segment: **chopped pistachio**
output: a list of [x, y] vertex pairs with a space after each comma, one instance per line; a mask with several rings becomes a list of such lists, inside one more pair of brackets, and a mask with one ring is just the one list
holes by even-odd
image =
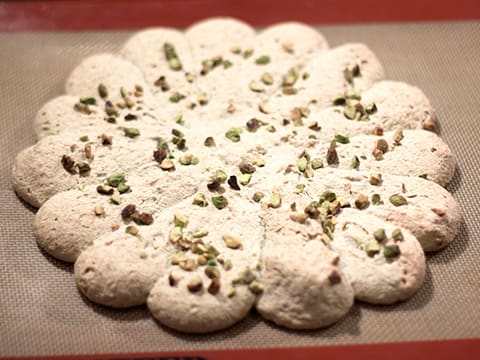
[[380, 150], [377, 148], [375, 148], [372, 152], [372, 154], [377, 161], [383, 160], [383, 155], [384, 153]]
[[361, 210], [366, 209], [369, 205], [370, 204], [369, 200], [367, 196], [363, 194], [360, 194], [355, 201], [355, 207]]
[[165, 149], [161, 148], [156, 150], [153, 153], [154, 160], [160, 163], [167, 157], [167, 152]]
[[177, 103], [182, 100], [185, 99], [185, 95], [182, 94], [178, 92], [174, 92], [170, 95], [169, 100], [169, 101], [173, 103]]
[[183, 252], [177, 252], [170, 257], [170, 261], [172, 265], [178, 265], [183, 262], [184, 262], [188, 259], [187, 255]]
[[390, 196], [389, 200], [393, 205], [398, 207], [399, 206], [407, 205], [408, 203], [405, 197], [399, 194], [395, 194], [395, 195]]
[[107, 134], [103, 134], [100, 136], [102, 145], [106, 146], [107, 145], [112, 145], [113, 141], [113, 137], [111, 136], [105, 135]]
[[198, 276], [196, 276], [188, 282], [187, 287], [190, 292], [194, 293], [199, 291], [202, 289], [203, 285], [202, 279]]
[[199, 96], [198, 94], [197, 100], [200, 105], [203, 106], [208, 104], [208, 99], [206, 95], [207, 94], [200, 94]]
[[239, 142], [241, 139], [240, 135], [241, 131], [240, 129], [236, 128], [231, 128], [225, 133], [225, 137], [232, 141], [233, 142]]
[[125, 175], [122, 173], [117, 173], [113, 175], [112, 175], [107, 178], [107, 184], [113, 187], [116, 187], [121, 183], [125, 181]]
[[348, 105], [346, 106], [345, 107], [343, 113], [346, 118], [352, 120], [353, 120], [356, 118], [357, 110], [355, 106]]
[[387, 141], [383, 139], [378, 139], [376, 143], [376, 149], [380, 150], [384, 154], [388, 151], [389, 147]]
[[129, 137], [130, 138], [134, 138], [140, 135], [140, 131], [136, 128], [123, 128], [125, 136]]
[[370, 184], [376, 186], [380, 185], [382, 182], [382, 177], [381, 173], [375, 173], [370, 176], [369, 181]]
[[357, 64], [352, 67], [353, 68], [348, 68], [348, 67], [344, 69], [344, 77], [346, 81], [350, 84], [353, 84], [353, 81], [355, 77], [357, 77], [361, 76], [360, 73], [360, 68], [358, 64]]
[[350, 141], [348, 137], [341, 134], [336, 134], [335, 136], [335, 140], [340, 143], [343, 144], [348, 144]]
[[182, 65], [179, 59], [174, 46], [170, 43], [165, 43], [164, 46], [164, 51], [165, 57], [169, 65], [170, 69], [175, 70], [173, 71], [178, 71], [182, 69]]
[[87, 97], [85, 98], [80, 98], [79, 102], [84, 105], [96, 105], [96, 99], [93, 97]]
[[292, 86], [283, 86], [282, 89], [283, 94], [288, 95], [293, 95], [297, 94], [298, 90]]
[[274, 208], [278, 208], [281, 206], [282, 200], [281, 194], [277, 192], [276, 192], [272, 194], [270, 198], [267, 202], [268, 207]]
[[88, 176], [90, 173], [91, 168], [89, 164], [85, 162], [81, 162], [76, 164], [76, 167], [77, 165], [79, 171], [79, 175], [83, 177]]
[[197, 194], [196, 194], [193, 200], [192, 204], [195, 205], [202, 207], [204, 207], [208, 206], [208, 202], [204, 194], [199, 193]]
[[384, 130], [383, 132], [383, 128], [379, 126], [375, 126], [375, 128], [373, 130], [373, 134], [377, 136], [383, 136]]
[[75, 166], [75, 162], [72, 157], [71, 157], [67, 155], [63, 155], [61, 159], [61, 163], [64, 169], [69, 172], [73, 174], [76, 172], [74, 166]]
[[216, 295], [219, 291], [221, 286], [220, 279], [218, 278], [213, 278], [207, 290], [211, 295]]
[[225, 260], [222, 265], [225, 270], [228, 271], [232, 269], [233, 265], [231, 260]]
[[121, 182], [117, 187], [117, 189], [121, 194], [127, 192], [130, 188], [131, 187], [124, 182]]
[[183, 236], [183, 234], [182, 227], [175, 226], [169, 233], [169, 240], [170, 242], [175, 243], [179, 241]]
[[126, 233], [134, 236], [138, 234], [139, 232], [138, 228], [136, 226], [130, 225], [125, 228], [125, 231]]
[[259, 57], [255, 60], [255, 63], [258, 65], [264, 65], [269, 63], [271, 59], [270, 58], [268, 55], [263, 55]]
[[320, 212], [316, 207], [312, 205], [309, 205], [304, 208], [304, 213], [310, 218], [315, 219], [319, 218], [320, 214]]
[[378, 229], [373, 232], [373, 235], [376, 241], [381, 242], [386, 239], [386, 234], [384, 229], [382, 228]]
[[303, 224], [308, 219], [309, 215], [305, 213], [301, 213], [295, 212], [290, 214], [290, 219], [296, 222]]
[[284, 89], [288, 87], [293, 88], [293, 86], [296, 82], [298, 78], [299, 72], [298, 74], [298, 69], [295, 67], [294, 67], [290, 69], [289, 70], [287, 74], [283, 79], [282, 86]]
[[215, 207], [220, 210], [224, 208], [228, 205], [228, 200], [222, 195], [218, 196], [213, 196], [211, 199]]
[[220, 270], [215, 266], [207, 266], [204, 271], [208, 278], [212, 279], [216, 278], [220, 278], [221, 276]]
[[360, 165], [360, 161], [358, 157], [357, 156], [353, 156], [352, 160], [351, 165], [353, 169], [358, 169]]
[[346, 100], [345, 97], [338, 97], [332, 100], [332, 104], [335, 106], [342, 106], [346, 104]]
[[[208, 235], [209, 233], [209, 231], [205, 229], [197, 231], [192, 234], [192, 237], [198, 239], [198, 238], [202, 238]], [[205, 249], [206, 251], [206, 248]]]
[[304, 172], [307, 167], [308, 163], [308, 161], [306, 157], [301, 157], [297, 162], [297, 167], [299, 171]]
[[372, 198], [372, 204], [375, 205], [382, 205], [383, 203], [379, 194], [373, 194], [371, 200]]
[[152, 224], [154, 220], [152, 215], [149, 213], [144, 212], [142, 213], [135, 212], [131, 217], [134, 222], [139, 225], [150, 225]]
[[175, 213], [174, 216], [174, 225], [177, 227], [183, 228], [187, 226], [189, 221], [187, 216], [184, 215], [179, 213]]
[[199, 161], [198, 157], [196, 157], [189, 153], [182, 155], [179, 159], [179, 163], [182, 165], [188, 166], [189, 165], [195, 165], [199, 163]]
[[210, 259], [207, 261], [207, 265], [210, 266], [217, 266], [217, 263], [215, 259]]
[[321, 203], [325, 201], [332, 202], [337, 198], [336, 194], [334, 192], [330, 191], [326, 190], [328, 191], [323, 192], [320, 197], [319, 199], [319, 203]]
[[258, 281], [257, 280], [253, 280], [249, 285], [249, 289], [252, 293], [257, 294], [259, 294], [263, 292], [264, 288], [263, 284], [262, 284]]
[[314, 158], [311, 162], [310, 164], [312, 168], [312, 169], [316, 170], [324, 167], [324, 164], [322, 160], [318, 158]]
[[377, 110], [377, 107], [375, 103], [370, 103], [366, 105], [365, 108], [366, 113], [370, 115], [370, 114], [374, 114]]
[[99, 96], [103, 99], [107, 98], [108, 96], [108, 91], [105, 85], [101, 83], [100, 83], [97, 88]]
[[253, 54], [254, 50], [252, 49], [246, 49], [245, 51], [244, 49], [243, 56], [246, 60], [248, 58]]
[[233, 249], [237, 249], [241, 247], [242, 245], [240, 238], [234, 235], [230, 234], [224, 234], [222, 237], [227, 247]]
[[191, 258], [187, 258], [186, 260], [181, 262], [178, 264], [182, 270], [188, 271], [192, 271], [195, 270], [197, 265], [195, 259]]
[[257, 202], [257, 203], [263, 199], [264, 195], [262, 192], [255, 192], [252, 199], [253, 199], [253, 201]]
[[265, 160], [263, 158], [259, 157], [255, 158], [252, 162], [254, 166], [255, 165], [258, 167], [264, 167], [265, 165]]
[[399, 146], [404, 137], [403, 132], [404, 131], [400, 128], [396, 130], [393, 136], [393, 140], [395, 144], [395, 145]]
[[96, 205], [94, 209], [94, 212], [96, 216], [100, 216], [104, 214], [105, 212], [104, 207], [101, 205]]
[[394, 244], [390, 245], [388, 245], [384, 247], [383, 253], [386, 258], [396, 257], [396, 256], [400, 255], [400, 249], [398, 245]]
[[404, 237], [402, 231], [398, 228], [397, 228], [393, 230], [392, 234], [392, 238], [396, 241], [403, 241], [404, 239]]
[[372, 257], [380, 252], [380, 246], [377, 241], [371, 241], [366, 244], [365, 250], [368, 256], [371, 257]]
[[274, 81], [273, 77], [270, 73], [266, 72], [268, 73], [264, 73], [261, 78], [262, 82], [266, 85], [272, 85]]
[[240, 190], [240, 186], [238, 184], [237, 177], [234, 175], [233, 175], [229, 177], [227, 182], [230, 187], [235, 190]]
[[431, 211], [435, 213], [437, 216], [442, 217], [446, 215], [446, 211], [442, 209], [438, 208], [431, 208]]
[[426, 179], [427, 179], [427, 174], [425, 173], [418, 176], [421, 178]]
[[282, 49], [286, 52], [290, 54], [293, 54], [294, 50], [294, 46], [292, 42], [285, 42], [283, 43], [282, 44]]
[[207, 259], [204, 255], [199, 255], [197, 258], [197, 264], [201, 266], [202, 266], [206, 265], [208, 260]]
[[259, 129], [262, 124], [261, 124], [260, 120], [259, 120], [255, 118], [252, 118], [246, 122], [246, 127], [249, 132], [255, 132]]
[[423, 129], [425, 130], [432, 131], [436, 131], [436, 127], [437, 127], [435, 120], [434, 120], [430, 118], [423, 122]]
[[230, 287], [225, 294], [228, 298], [232, 298], [234, 295], [235, 297], [236, 291], [234, 287]]
[[241, 53], [241, 49], [240, 46], [236, 45], [235, 45], [231, 47], [230, 50], [233, 54], [237, 54], [237, 55]]
[[254, 92], [264, 92], [265, 89], [262, 83], [254, 80], [252, 80], [249, 84], [249, 89]]
[[295, 188], [296, 188], [295, 192], [298, 193], [303, 193], [303, 192], [305, 188], [305, 184], [297, 184]]
[[121, 199], [120, 195], [116, 194], [114, 194], [110, 197], [110, 201], [114, 204], [119, 205], [121, 203]]
[[112, 195], [114, 192], [114, 188], [110, 186], [106, 185], [98, 185], [96, 189], [98, 193], [99, 193], [103, 195]]
[[111, 101], [106, 101], [105, 104], [105, 111], [108, 116], [117, 116], [118, 114], [118, 113], [113, 104]]
[[239, 171], [240, 170], [242, 174], [253, 174], [256, 170], [255, 166], [249, 162], [245, 160], [244, 160], [240, 163], [239, 167]]
[[162, 160], [160, 164], [159, 163], [159, 167], [163, 170], [167, 171], [171, 170], [175, 170], [175, 166], [172, 160], [167, 158], [163, 160]]
[[339, 163], [339, 160], [338, 155], [336, 149], [336, 140], [332, 140], [328, 149], [326, 158], [328, 166], [329, 165], [335, 165]]
[[211, 147], [216, 145], [215, 142], [214, 138], [210, 136], [208, 137], [204, 140], [204, 145], [208, 147]]
[[89, 139], [88, 135], [84, 135], [80, 137], [79, 140], [83, 142], [85, 142], [89, 141]]
[[136, 211], [136, 206], [133, 204], [128, 204], [123, 209], [122, 208], [121, 215], [123, 219], [127, 219], [131, 217]]

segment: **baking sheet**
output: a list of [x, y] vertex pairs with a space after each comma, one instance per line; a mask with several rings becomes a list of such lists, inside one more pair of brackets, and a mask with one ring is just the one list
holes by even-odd
[[480, 132], [479, 112], [480, 74], [478, 65], [480, 57], [480, 22], [474, 22], [412, 24], [328, 26], [319, 27], [332, 46], [354, 41], [365, 42], [382, 61], [389, 79], [405, 81], [420, 87], [432, 101], [441, 123], [441, 134], [457, 156], [459, 164], [455, 177], [448, 188], [460, 203], [463, 210], [464, 222], [454, 243], [446, 249], [428, 257], [428, 269], [425, 284], [411, 300], [395, 306], [376, 306], [357, 304], [343, 320], [324, 330], [302, 332], [284, 330], [264, 321], [254, 312], [244, 320], [228, 330], [208, 335], [185, 335], [168, 329], [156, 323], [145, 307], [120, 311], [93, 304], [80, 295], [73, 280], [72, 266], [53, 259], [38, 248], [32, 233], [33, 210], [18, 199], [11, 189], [10, 171], [16, 153], [35, 142], [31, 122], [36, 111], [48, 100], [63, 93], [64, 81], [80, 59], [95, 53], [116, 51], [131, 32], [47, 33], [24, 33], [0, 34], [0, 258], [0, 356], [142, 352], [177, 350], [306, 346], [468, 338], [480, 338], [480, 209], [479, 138]]

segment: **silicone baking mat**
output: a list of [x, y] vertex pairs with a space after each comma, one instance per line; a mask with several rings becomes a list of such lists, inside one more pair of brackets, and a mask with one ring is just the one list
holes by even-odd
[[285, 330], [263, 321], [253, 312], [243, 321], [225, 331], [207, 335], [186, 335], [168, 329], [158, 324], [144, 307], [120, 311], [93, 304], [79, 294], [73, 279], [72, 266], [58, 261], [43, 253], [36, 245], [31, 226], [34, 211], [19, 200], [11, 189], [10, 172], [15, 155], [22, 149], [35, 143], [31, 123], [37, 110], [48, 100], [63, 93], [64, 80], [82, 58], [95, 53], [116, 51], [131, 32], [23, 33], [0, 34], [0, 259], [0, 356], [154, 352], [205, 349], [263, 348], [395, 342], [471, 338], [480, 338], [480, 217], [479, 138], [480, 22], [377, 25], [323, 26], [319, 28], [332, 46], [353, 41], [364, 42], [375, 52], [384, 65], [388, 79], [401, 80], [420, 87], [432, 101], [441, 123], [441, 135], [458, 157], [458, 168], [449, 189], [461, 204], [464, 220], [455, 242], [446, 249], [428, 257], [428, 270], [425, 284], [411, 300], [394, 306], [374, 306], [358, 303], [343, 320], [327, 329], [303, 332]]

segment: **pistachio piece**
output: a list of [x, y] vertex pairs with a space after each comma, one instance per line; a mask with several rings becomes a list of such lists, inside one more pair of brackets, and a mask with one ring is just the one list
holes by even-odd
[[189, 221], [187, 216], [184, 215], [179, 213], [175, 213], [174, 216], [174, 225], [178, 227], [183, 228], [187, 226]]
[[168, 43], [165, 43], [163, 48], [165, 57], [169, 65], [170, 69], [174, 71], [178, 71], [182, 69], [182, 65], [179, 59], [174, 46], [170, 43], [166, 42]]
[[140, 131], [136, 128], [123, 128], [125, 136], [129, 137], [130, 138], [134, 138], [140, 135]]
[[357, 156], [353, 156], [351, 163], [352, 168], [354, 169], [358, 169], [360, 165], [360, 161], [358, 157]]
[[112, 186], [104, 185], [98, 185], [96, 189], [99, 194], [106, 195], [112, 195], [114, 192], [114, 188], [110, 187]]
[[187, 285], [188, 290], [193, 293], [199, 292], [202, 289], [203, 285], [202, 279], [198, 276], [196, 276], [189, 281]]
[[386, 234], [384, 229], [378, 229], [374, 231], [373, 234], [374, 237], [377, 242], [381, 242], [385, 240], [386, 238]]
[[308, 219], [309, 215], [305, 213], [301, 213], [296, 212], [292, 213], [289, 216], [291, 220], [302, 224]]
[[125, 183], [126, 182], [122, 182], [117, 186], [117, 190], [118, 190], [120, 194], [122, 194], [128, 191], [129, 189], [130, 191], [130, 186]]
[[266, 85], [272, 85], [274, 81], [273, 77], [270, 73], [266, 72], [268, 73], [264, 73], [261, 78], [262, 82]]
[[255, 166], [249, 162], [245, 160], [244, 160], [240, 163], [239, 168], [239, 169], [242, 173], [243, 174], [253, 174], [256, 170]]
[[199, 255], [197, 258], [197, 264], [201, 266], [203, 266], [207, 264], [208, 259], [203, 255]]
[[359, 194], [355, 201], [355, 207], [361, 210], [366, 209], [369, 205], [370, 204], [369, 200], [367, 196], [363, 194]]
[[182, 270], [188, 271], [192, 271], [195, 270], [197, 265], [195, 259], [191, 258], [187, 258], [186, 260], [181, 262], [178, 264]]
[[373, 194], [371, 198], [372, 200], [372, 204], [375, 205], [382, 205], [383, 203], [379, 194]]
[[262, 192], [255, 192], [252, 198], [253, 200], [254, 201], [258, 203], [259, 202], [263, 199], [264, 195]]
[[221, 285], [219, 278], [213, 278], [207, 290], [210, 294], [215, 295], [219, 292]]
[[238, 142], [241, 140], [240, 136], [241, 130], [240, 132], [238, 128], [231, 128], [225, 133], [225, 137], [232, 141], [233, 142]]
[[262, 83], [254, 80], [252, 80], [249, 84], [249, 89], [254, 92], [264, 92], [265, 89]]
[[369, 257], [372, 257], [380, 252], [380, 246], [377, 241], [372, 241], [368, 243], [367, 242], [365, 249], [366, 252]]
[[437, 216], [442, 217], [446, 215], [446, 211], [442, 209], [438, 208], [431, 208], [431, 211], [435, 213]]
[[[205, 229], [197, 231], [192, 234], [192, 237], [198, 239], [198, 238], [202, 238], [208, 235], [209, 233], [209, 231]], [[203, 252], [207, 251], [206, 250], [206, 248], [202, 245], [200, 243], [199, 247], [201, 250], [205, 250], [206, 251], [201, 251]]]
[[84, 135], [80, 137], [79, 140], [83, 142], [85, 142], [89, 141], [89, 139], [88, 135]]
[[423, 129], [426, 130], [435, 132], [437, 126], [435, 120], [434, 120], [430, 118], [423, 122]]
[[314, 219], [318, 219], [320, 215], [320, 212], [318, 208], [310, 204], [304, 208], [304, 212], [307, 216], [308, 217]]
[[240, 46], [236, 45], [235, 45], [231, 47], [230, 50], [232, 53], [237, 55], [241, 53], [241, 49]]
[[381, 173], [375, 173], [370, 176], [369, 181], [370, 184], [376, 186], [380, 185], [382, 182], [382, 177]]
[[170, 257], [170, 261], [172, 265], [178, 265], [181, 263], [186, 261], [187, 259], [187, 255], [183, 252], [177, 252]]
[[177, 103], [184, 99], [185, 99], [186, 96], [178, 92], [174, 92], [170, 95], [169, 100], [169, 101], [173, 103]]
[[376, 149], [380, 150], [384, 155], [388, 150], [389, 148], [387, 141], [383, 139], [378, 139], [376, 143]]
[[128, 204], [123, 209], [122, 208], [121, 215], [123, 219], [127, 219], [131, 217], [136, 211], [136, 206], [133, 204]]
[[139, 233], [139, 231], [137, 227], [132, 225], [125, 227], [125, 232], [128, 234], [135, 236]]
[[393, 136], [393, 140], [395, 145], [397, 146], [400, 145], [401, 141], [404, 137], [403, 132], [404, 131], [400, 128], [396, 130]]
[[104, 99], [108, 97], [108, 91], [105, 85], [101, 83], [98, 86], [97, 90], [99, 95], [102, 99]]
[[377, 161], [383, 160], [383, 155], [384, 153], [380, 150], [376, 148], [372, 151], [372, 154]]
[[259, 57], [255, 60], [255, 63], [258, 65], [263, 65], [268, 64], [271, 60], [269, 56], [267, 55], [263, 55]]
[[395, 195], [390, 196], [389, 200], [393, 205], [398, 207], [399, 206], [407, 205], [408, 204], [407, 199], [403, 196], [399, 194], [395, 194]]
[[383, 132], [383, 128], [379, 126], [375, 126], [375, 128], [373, 130], [373, 135], [379, 136], [383, 136], [384, 130]]
[[247, 59], [253, 54], [254, 50], [252, 49], [246, 49], [245, 51], [244, 49], [243, 56], [246, 60]]
[[107, 182], [109, 186], [116, 187], [121, 183], [125, 181], [125, 175], [122, 173], [117, 173], [113, 175], [112, 175], [107, 178]]
[[404, 237], [400, 229], [398, 228], [397, 228], [393, 230], [392, 234], [392, 238], [396, 241], [403, 241], [404, 239]]
[[172, 160], [167, 158], [163, 160], [162, 160], [160, 164], [159, 165], [160, 168], [165, 171], [175, 170], [175, 166]]
[[265, 165], [265, 160], [263, 159], [264, 158], [258, 157], [256, 158], [252, 161], [253, 165], [254, 165], [258, 167], [264, 167]]
[[330, 144], [328, 151], [327, 149], [327, 154], [326, 158], [328, 166], [329, 165], [335, 165], [339, 164], [339, 160], [338, 155], [336, 149], [336, 140], [332, 140]]
[[303, 192], [305, 188], [305, 184], [297, 184], [295, 188], [296, 188], [295, 192], [298, 193], [303, 193]]
[[400, 255], [400, 249], [398, 245], [394, 244], [392, 245], [388, 245], [384, 247], [383, 253], [386, 258], [390, 258], [395, 257]]
[[107, 134], [102, 134], [100, 137], [102, 145], [106, 146], [107, 145], [112, 145], [113, 141], [113, 137], [111, 136], [105, 135]]
[[282, 200], [281, 194], [277, 192], [273, 193], [267, 202], [267, 206], [271, 208], [278, 208], [281, 206]]
[[96, 216], [100, 216], [104, 214], [105, 212], [104, 207], [101, 205], [96, 205], [94, 209], [94, 212]]
[[301, 157], [297, 162], [297, 167], [299, 171], [304, 172], [307, 167], [308, 163], [308, 161], [306, 157]]
[[370, 115], [371, 114], [373, 114], [377, 112], [377, 107], [375, 103], [370, 103], [366, 105], [365, 108], [366, 113]]
[[234, 235], [230, 234], [224, 234], [222, 237], [227, 247], [233, 249], [237, 249], [241, 247], [242, 245], [240, 238]]
[[341, 134], [336, 134], [335, 136], [335, 140], [340, 143], [343, 144], [348, 144], [350, 141], [348, 137]]
[[251, 132], [255, 132], [259, 129], [262, 124], [261, 124], [260, 120], [259, 120], [255, 118], [251, 118], [251, 119], [247, 121], [246, 126], [248, 131]]
[[208, 202], [204, 194], [199, 193], [197, 194], [196, 194], [192, 202], [193, 205], [198, 205], [196, 206], [204, 207], [208, 206]]
[[114, 204], [119, 205], [121, 203], [121, 199], [120, 195], [116, 194], [114, 194], [110, 197], [110, 201]]
[[155, 86], [160, 87], [161, 91], [164, 92], [171, 90], [170, 89], [170, 87], [167, 81], [165, 76], [160, 76], [154, 83]]
[[228, 205], [228, 200], [222, 195], [218, 196], [213, 196], [211, 199], [215, 207], [220, 210], [224, 208]]
[[215, 141], [213, 137], [210, 136], [208, 137], [204, 140], [204, 146], [209, 147], [216, 146]]
[[285, 42], [283, 43], [282, 44], [282, 48], [285, 52], [289, 54], [293, 54], [294, 52], [294, 46], [292, 42]]
[[74, 159], [70, 156], [66, 155], [63, 155], [61, 159], [61, 163], [64, 169], [70, 173], [75, 175], [76, 171], [74, 167], [75, 163]]
[[131, 219], [138, 225], [150, 225], [152, 224], [154, 220], [152, 215], [149, 213], [144, 212], [142, 213], [134, 212], [136, 213], [132, 214]]
[[175, 243], [179, 241], [183, 236], [183, 234], [182, 227], [175, 226], [169, 233], [169, 240], [170, 242]]
[[249, 290], [253, 293], [257, 295], [263, 292], [264, 290], [264, 286], [259, 281], [255, 280], [254, 280], [249, 284]]
[[322, 160], [318, 158], [314, 158], [311, 162], [310, 164], [312, 168], [312, 169], [316, 170], [324, 167], [324, 164]]
[[240, 190], [240, 186], [238, 185], [237, 178], [235, 175], [231, 175], [233, 176], [230, 176], [227, 182], [230, 187], [235, 190]]

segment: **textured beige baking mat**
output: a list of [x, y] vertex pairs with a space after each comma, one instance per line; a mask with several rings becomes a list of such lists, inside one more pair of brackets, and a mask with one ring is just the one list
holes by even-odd
[[365, 42], [382, 61], [389, 79], [401, 80], [419, 86], [432, 101], [441, 122], [441, 135], [457, 155], [459, 166], [450, 189], [463, 208], [464, 222], [454, 243], [446, 249], [428, 257], [428, 270], [425, 284], [411, 300], [395, 306], [373, 306], [358, 303], [343, 320], [325, 330], [302, 332], [287, 331], [265, 322], [254, 312], [229, 330], [204, 336], [180, 334], [157, 324], [144, 307], [118, 311], [93, 304], [81, 296], [74, 283], [71, 266], [60, 262], [41, 252], [35, 242], [31, 224], [34, 211], [19, 200], [11, 190], [10, 175], [13, 160], [18, 151], [34, 143], [31, 119], [44, 102], [63, 93], [64, 80], [80, 59], [98, 52], [115, 51], [130, 34], [125, 32], [79, 33], [32, 33], [0, 34], [0, 310], [0, 356], [141, 352], [196, 349], [302, 346], [480, 337], [480, 65], [480, 22], [467, 23], [334, 26], [320, 27], [332, 47], [350, 41]]

